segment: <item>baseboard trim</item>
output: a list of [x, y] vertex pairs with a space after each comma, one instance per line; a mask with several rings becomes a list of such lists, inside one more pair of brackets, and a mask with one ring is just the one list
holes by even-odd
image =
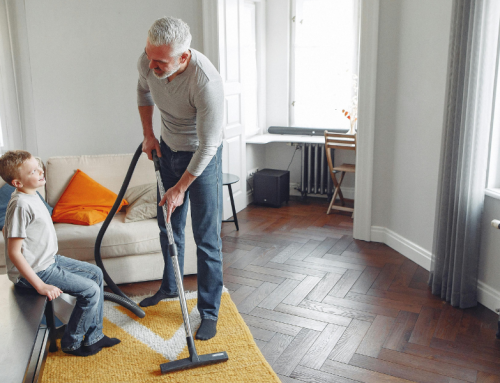
[[418, 245], [408, 240], [395, 232], [384, 227], [372, 226], [371, 229], [371, 241], [384, 243], [427, 270], [430, 270], [431, 260], [431, 253]]
[[500, 308], [500, 291], [496, 290], [490, 286], [478, 280], [478, 287], [477, 296], [478, 302], [491, 310], [495, 311]]
[[[427, 270], [430, 270], [432, 254], [418, 245], [408, 240], [395, 232], [384, 227], [376, 226], [371, 226], [371, 241], [384, 243]], [[478, 287], [477, 291], [478, 297], [478, 302], [480, 303], [489, 309], [494, 311], [500, 307], [500, 291], [496, 290], [483, 282], [478, 280]]]

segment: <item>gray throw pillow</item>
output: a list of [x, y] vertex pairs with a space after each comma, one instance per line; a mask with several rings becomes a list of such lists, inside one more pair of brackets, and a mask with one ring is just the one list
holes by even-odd
[[125, 194], [124, 197], [129, 204], [126, 208], [125, 222], [134, 222], [153, 218], [157, 216], [157, 186], [155, 182], [150, 184], [145, 184], [133, 187], [128, 189]]

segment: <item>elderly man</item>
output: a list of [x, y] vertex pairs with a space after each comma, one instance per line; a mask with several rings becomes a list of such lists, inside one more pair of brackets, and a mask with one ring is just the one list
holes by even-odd
[[[197, 249], [198, 283], [198, 307], [202, 320], [196, 339], [207, 340], [215, 335], [223, 283], [222, 272], [222, 246], [220, 235], [222, 216], [222, 174], [221, 163], [224, 90], [221, 77], [213, 65], [204, 55], [190, 47], [191, 37], [188, 24], [179, 19], [165, 17], [155, 21], [149, 31], [145, 49], [138, 61], [139, 78], [137, 87], [139, 112], [144, 133], [143, 150], [152, 160], [151, 150], [156, 149], [161, 162], [161, 174], [166, 192], [163, 196], [158, 195], [158, 224], [160, 228], [160, 240], [165, 264], [162, 285], [156, 294], [143, 300], [140, 305], [145, 307], [157, 304], [160, 300], [178, 296], [173, 268], [168, 252], [168, 242], [161, 205], [167, 203], [167, 220], [171, 223], [177, 248], [181, 274], [184, 266], [184, 230], [188, 207], [187, 198], [190, 202], [193, 231]], [[152, 118], [155, 104], [160, 111], [162, 124], [160, 142], [154, 136]]]

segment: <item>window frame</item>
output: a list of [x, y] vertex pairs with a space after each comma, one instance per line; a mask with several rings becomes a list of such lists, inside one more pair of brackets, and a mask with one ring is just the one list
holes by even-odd
[[485, 194], [496, 199], [500, 199], [500, 72], [500, 30], [499, 33], [499, 40], [497, 48], [496, 66], [495, 73], [494, 98], [491, 123], [490, 132], [488, 154], [488, 167]]
[[257, 85], [257, 126], [249, 132], [245, 124], [245, 136], [249, 137], [261, 134], [266, 130], [266, 49], [266, 5], [265, 0], [244, 0], [244, 3], [255, 5], [255, 31], [256, 35], [255, 39], [256, 43]]

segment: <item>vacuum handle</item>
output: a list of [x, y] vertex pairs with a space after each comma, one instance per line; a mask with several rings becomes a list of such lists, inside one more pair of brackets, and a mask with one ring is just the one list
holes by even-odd
[[[195, 349], [193, 350], [189, 348], [190, 346], [189, 339], [192, 339], [192, 334], [189, 319], [189, 314], [183, 287], [183, 276], [181, 273], [179, 265], [177, 248], [173, 234], [171, 223], [167, 221], [167, 200], [163, 206], [162, 204], [162, 212], [164, 217], [165, 225], [168, 242], [168, 252], [171, 258], [172, 264], [174, 271], [177, 288], [179, 293], [179, 297], [185, 329], [191, 361], [198, 361], [199, 359]], [[161, 175], [160, 162], [156, 150], [152, 149], [152, 154], [157, 181], [158, 190], [161, 198], [165, 195], [165, 191]]]
[[[167, 200], [163, 206], [162, 205], [162, 210], [164, 218], [166, 231], [167, 232], [168, 244], [171, 256], [177, 256], [177, 249], [174, 238], [171, 223], [167, 221]], [[160, 161], [158, 157], [155, 149], [153, 149], [152, 152], [153, 161], [154, 163], [158, 189], [161, 197], [163, 197], [165, 193], [165, 190], [163, 186], [163, 182], [161, 178], [160, 167]]]
[[154, 162], [155, 171], [160, 171], [160, 161], [158, 156], [157, 155], [156, 149], [153, 149], [151, 153], [152, 153], [153, 162]]

